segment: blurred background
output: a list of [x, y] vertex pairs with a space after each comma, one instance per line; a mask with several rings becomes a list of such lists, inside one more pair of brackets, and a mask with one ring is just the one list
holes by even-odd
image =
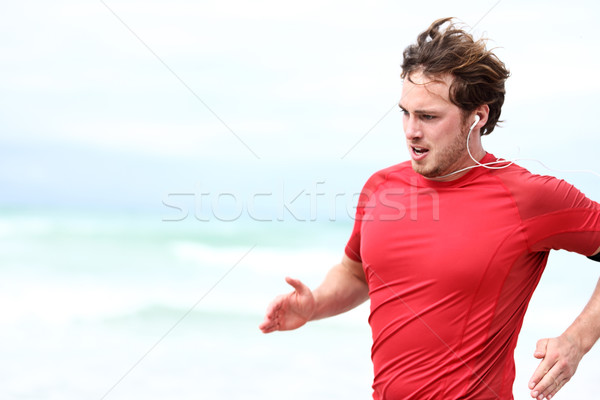
[[[485, 148], [497, 156], [540, 160], [552, 170], [526, 159], [519, 163], [535, 172], [563, 177], [595, 200], [600, 200], [598, 101], [600, 60], [596, 27], [600, 11], [593, 1], [546, 1], [418, 2], [144, 1], [57, 1], [4, 2], [0, 7], [0, 333], [0, 397], [15, 399], [206, 399], [366, 399], [371, 397], [370, 331], [367, 323], [368, 305], [333, 319], [312, 323], [298, 331], [264, 335], [256, 328], [270, 299], [289, 290], [283, 277], [295, 276], [314, 288], [341, 256], [352, 227], [355, 201], [364, 181], [375, 171], [407, 159], [399, 110], [401, 51], [436, 18], [456, 15], [476, 37], [485, 36], [511, 71], [501, 127], [483, 140]], [[581, 310], [598, 280], [598, 266], [581, 256], [559, 252], [554, 254], [528, 312], [516, 354], [515, 399], [528, 399], [527, 382], [538, 362], [532, 357], [537, 339], [559, 335]], [[596, 348], [583, 361], [577, 374], [558, 398], [580, 398], [600, 390], [596, 374], [600, 353]], [[595, 174], [564, 170], [593, 170]]]

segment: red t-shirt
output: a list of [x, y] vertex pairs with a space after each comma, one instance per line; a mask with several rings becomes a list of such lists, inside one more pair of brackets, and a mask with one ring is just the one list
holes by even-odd
[[[512, 399], [512, 386], [515, 374], [513, 353], [528, 303], [545, 267], [550, 249], [564, 249], [587, 255], [593, 254], [600, 245], [600, 205], [590, 200], [570, 184], [552, 177], [534, 175], [515, 164], [500, 170], [475, 168], [459, 179], [449, 182], [430, 181], [413, 171], [409, 161], [378, 172], [368, 180], [359, 199], [355, 226], [345, 250], [350, 259], [362, 262], [369, 289], [371, 308], [369, 320], [373, 336], [372, 356], [375, 376], [373, 386], [375, 400], [478, 399]], [[489, 153], [481, 162], [496, 161]]]

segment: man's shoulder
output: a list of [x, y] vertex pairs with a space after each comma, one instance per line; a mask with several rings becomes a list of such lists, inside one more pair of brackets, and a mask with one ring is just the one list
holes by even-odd
[[597, 208], [598, 205], [590, 200], [574, 186], [568, 182], [553, 176], [545, 175], [539, 175], [531, 172], [524, 168], [517, 165], [513, 165], [503, 170], [493, 171], [493, 173], [501, 182], [511, 195], [525, 218], [541, 214], [569, 208]]
[[529, 170], [519, 165], [513, 163], [506, 168], [496, 170], [491, 173], [496, 176], [510, 189], [514, 189], [518, 188], [528, 192], [539, 193], [540, 191], [545, 192], [545, 191], [554, 192], [561, 186], [571, 186], [566, 182], [551, 175], [542, 175], [530, 172]]

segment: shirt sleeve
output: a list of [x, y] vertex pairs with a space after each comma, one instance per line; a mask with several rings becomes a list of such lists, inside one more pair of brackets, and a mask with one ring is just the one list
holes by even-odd
[[562, 249], [582, 254], [586, 256], [592, 255], [600, 246], [600, 204], [589, 199], [580, 191], [572, 185], [564, 181], [552, 177], [540, 176], [532, 176], [528, 182], [530, 198], [521, 204], [527, 204], [519, 209], [523, 218], [525, 231], [531, 251], [545, 251]]

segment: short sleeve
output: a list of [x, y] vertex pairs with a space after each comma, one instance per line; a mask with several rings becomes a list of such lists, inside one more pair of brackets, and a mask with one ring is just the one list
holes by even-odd
[[517, 198], [524, 223], [525, 233], [528, 239], [529, 246], [532, 251], [545, 251], [562, 249], [579, 253], [588, 256], [594, 253], [600, 246], [600, 204], [589, 199], [580, 191], [572, 185], [562, 180], [551, 177], [533, 175], [527, 184], [530, 199]]

